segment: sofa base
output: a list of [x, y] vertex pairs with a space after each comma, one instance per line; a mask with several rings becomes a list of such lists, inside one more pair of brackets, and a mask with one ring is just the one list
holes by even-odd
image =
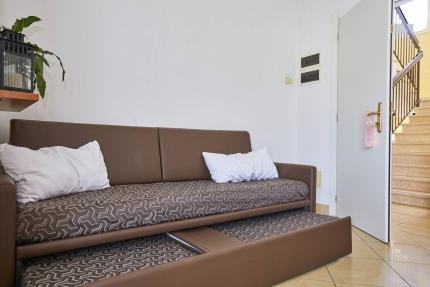
[[[172, 239], [165, 235], [157, 236], [161, 239], [159, 247], [156, 242], [150, 245], [151, 249], [142, 249], [142, 257], [135, 251], [133, 256], [137, 259], [145, 257], [149, 252], [156, 262], [142, 261], [141, 269], [134, 263], [132, 272], [128, 268], [121, 275], [82, 282], [74, 282], [78, 285], [90, 283], [84, 286], [142, 286], [144, 281], [144, 286], [206, 286], [210, 287], [227, 286], [241, 286], [252, 287], [271, 286], [308, 271], [333, 261], [351, 252], [351, 222], [350, 218], [322, 220], [313, 220], [313, 216], [320, 216], [307, 212], [313, 223], [309, 226], [285, 227], [281, 221], [276, 224], [269, 222], [269, 228], [262, 234], [259, 225], [244, 222], [231, 226], [224, 224], [177, 232], [172, 237], [180, 240], [172, 244]], [[108, 268], [114, 263], [100, 261], [100, 253], [95, 252], [98, 247], [87, 248], [85, 252], [76, 251], [32, 259], [24, 262], [22, 286], [31, 286], [28, 281], [34, 274], [43, 277], [51, 271], [49, 266], [58, 266], [74, 260], [74, 265], [82, 266], [80, 257], [76, 258], [76, 253], [81, 252], [87, 262]], [[168, 244], [171, 251], [169, 257], [160, 264], [160, 260], [166, 252], [166, 248], [164, 244]], [[274, 220], [270, 216], [254, 218], [265, 224], [269, 220]], [[112, 268], [120, 269], [117, 265], [125, 265], [120, 256]], [[108, 254], [117, 252], [121, 255], [121, 250], [111, 249]], [[37, 286], [52, 286], [47, 279], [45, 284]], [[243, 233], [239, 232], [242, 225], [247, 228]], [[173, 256], [178, 249], [180, 257]], [[152, 240], [153, 236], [140, 240]], [[184, 243], [185, 247], [179, 247], [180, 242]], [[36, 268], [35, 264], [39, 264], [40, 268]], [[276, 225], [283, 230], [277, 230]], [[235, 232], [241, 236], [235, 237]], [[70, 276], [74, 275], [71, 269]]]

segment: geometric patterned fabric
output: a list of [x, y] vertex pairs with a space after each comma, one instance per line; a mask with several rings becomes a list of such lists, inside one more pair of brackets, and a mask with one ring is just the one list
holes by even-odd
[[219, 184], [209, 180], [174, 182], [161, 182], [149, 184], [119, 185], [100, 190], [73, 194], [25, 204], [18, 204], [17, 217], [17, 245], [70, 238], [155, 224], [251, 209], [288, 203], [309, 198], [309, 190], [306, 184], [302, 182], [284, 179], [272, 180]]
[[272, 214], [251, 218], [230, 222], [213, 225], [210, 227], [231, 237], [247, 242], [253, 241], [265, 238], [290, 232], [295, 230], [312, 227], [324, 223], [337, 219], [338, 218], [325, 215], [316, 214], [305, 210], [294, 210], [285, 212]]
[[[197, 255], [191, 251], [186, 249], [164, 235], [125, 241], [88, 248], [75, 251], [42, 257], [24, 260], [21, 276], [21, 286], [26, 287], [56, 287], [79, 286], [130, 272], [136, 271], [180, 260], [184, 258]], [[142, 282], [142, 286], [146, 285]]]

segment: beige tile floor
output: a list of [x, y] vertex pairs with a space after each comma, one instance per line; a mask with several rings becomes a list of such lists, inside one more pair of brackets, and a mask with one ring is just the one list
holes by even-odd
[[[356, 228], [353, 228], [352, 236], [353, 250], [351, 254], [332, 263], [277, 285], [277, 287], [352, 287], [380, 286], [395, 287], [399, 286], [430, 287], [430, 209], [419, 208], [404, 205], [392, 204], [392, 243], [388, 245], [381, 242]], [[324, 213], [328, 211], [320, 205], [317, 212]]]

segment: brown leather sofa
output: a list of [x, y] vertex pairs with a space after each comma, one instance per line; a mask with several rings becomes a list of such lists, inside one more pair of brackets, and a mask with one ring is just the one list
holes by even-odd
[[[37, 284], [30, 280], [31, 268], [42, 262], [40, 266], [60, 260], [79, 256], [79, 251], [98, 254], [100, 246], [108, 246], [110, 253], [120, 253], [115, 245], [125, 241], [149, 247], [160, 246], [159, 250], [174, 249], [180, 261], [140, 270], [102, 280], [84, 281], [95, 286], [139, 286], [143, 279], [146, 286], [269, 286], [336, 259], [351, 252], [351, 224], [349, 218], [340, 219], [315, 215], [316, 169], [311, 166], [276, 163], [281, 179], [267, 182], [217, 185], [211, 182], [209, 173], [202, 158], [202, 152], [235, 153], [252, 151], [248, 132], [113, 126], [18, 120], [11, 120], [10, 144], [34, 149], [57, 145], [75, 148], [97, 139], [103, 152], [112, 188], [48, 200], [32, 204], [17, 204], [14, 183], [6, 174], [0, 174], [0, 227], [2, 231], [0, 246], [0, 267], [1, 273], [0, 286], [13, 286], [17, 261], [25, 263], [22, 287]], [[257, 232], [265, 228], [267, 232], [263, 235]], [[130, 250], [137, 248], [133, 245], [127, 245]], [[97, 219], [89, 217], [97, 212]], [[45, 282], [40, 286], [50, 286], [49, 282]], [[127, 210], [119, 212], [124, 204]], [[106, 210], [116, 211], [106, 215]], [[173, 241], [180, 245], [173, 248]], [[247, 233], [249, 238], [240, 238]]]

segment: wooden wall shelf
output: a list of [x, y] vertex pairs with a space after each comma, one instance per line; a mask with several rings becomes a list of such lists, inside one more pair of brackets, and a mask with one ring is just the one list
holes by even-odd
[[35, 103], [40, 99], [38, 94], [13, 91], [5, 90], [0, 90], [0, 111], [18, 112], [23, 110], [31, 105]]

